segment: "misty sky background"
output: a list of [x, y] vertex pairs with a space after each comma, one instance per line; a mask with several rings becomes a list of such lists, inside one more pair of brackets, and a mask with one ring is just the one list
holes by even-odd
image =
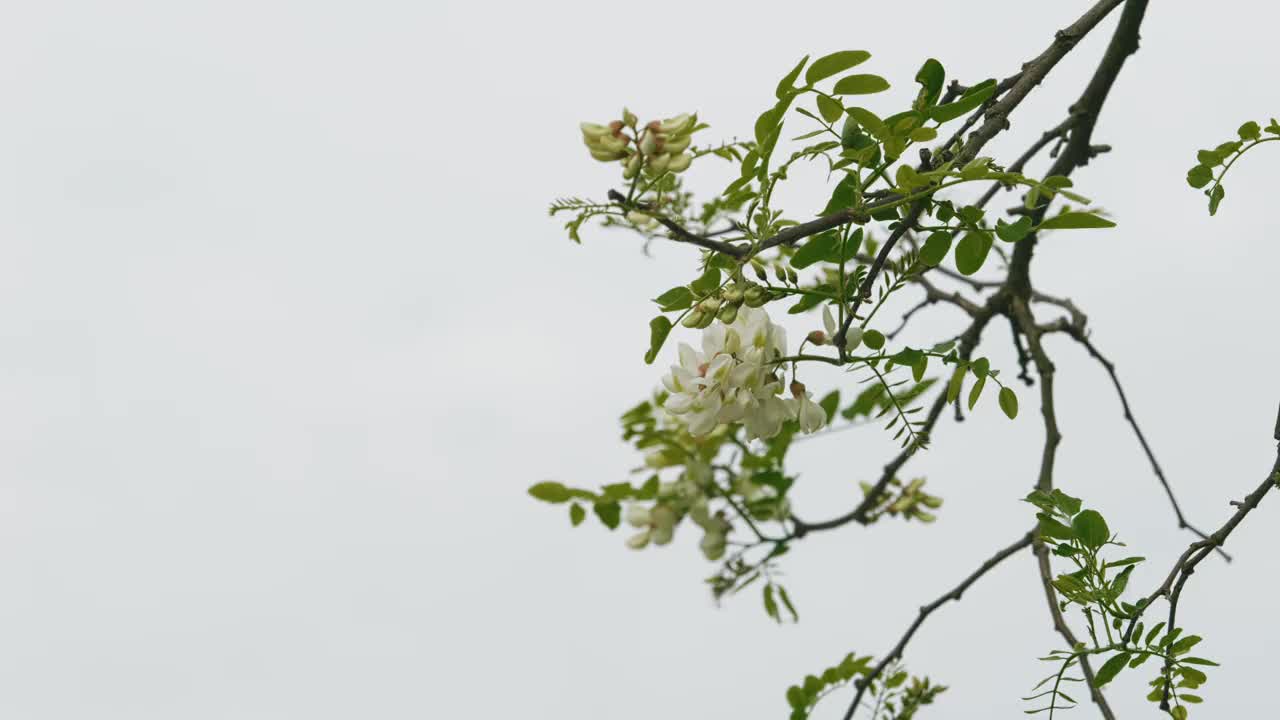
[[[1011, 424], [988, 401], [961, 426], [944, 417], [929, 451], [905, 468], [947, 501], [932, 527], [892, 522], [815, 536], [796, 546], [783, 567], [803, 622], [775, 627], [751, 591], [717, 609], [701, 580], [712, 572], [687, 528], [670, 547], [631, 552], [593, 521], [571, 530], [563, 508], [535, 503], [524, 488], [544, 478], [589, 486], [626, 479], [640, 459], [619, 440], [616, 416], [653, 389], [671, 353], [653, 367], [641, 363], [654, 294], [691, 278], [696, 253], [595, 230], [575, 247], [544, 208], [557, 195], [604, 196], [617, 169], [589, 160], [575, 126], [614, 118], [626, 104], [646, 119], [695, 110], [713, 127], [700, 139], [746, 137], [780, 77], [803, 55], [862, 48], [895, 88], [866, 102], [888, 112], [911, 98], [915, 69], [931, 55], [964, 83], [1011, 74], [1088, 6], [1083, 2], [755, 3], [467, 3], [463, 2], [11, 2], [0, 15], [0, 691], [0, 717], [35, 720], [518, 717], [564, 720], [785, 717], [784, 688], [846, 654], [886, 653], [916, 612], [1029, 527], [1041, 432], [1034, 390], [1021, 389], [1023, 416]], [[1094, 340], [1117, 364], [1137, 413], [1193, 523], [1215, 529], [1271, 466], [1280, 389], [1274, 147], [1260, 148], [1234, 167], [1218, 218], [1183, 181], [1196, 149], [1227, 140], [1242, 121], [1278, 114], [1273, 11], [1258, 3], [1154, 3], [1094, 136], [1116, 149], [1076, 174], [1076, 186], [1113, 214], [1117, 229], [1052, 235], [1038, 249], [1033, 276], [1044, 291], [1069, 296], [1088, 312]], [[1020, 717], [1028, 689], [1050, 670], [1033, 659], [1056, 646], [1030, 553], [1022, 553], [930, 619], [907, 650], [911, 669], [953, 687], [926, 717]], [[1063, 434], [1056, 482], [1103, 512], [1135, 552], [1149, 557], [1130, 587], [1152, 589], [1186, 543], [1099, 367], [1067, 340], [1053, 338]], [[1233, 566], [1207, 559], [1185, 588], [1179, 617], [1223, 668], [1210, 674], [1202, 717], [1233, 717], [1271, 706], [1278, 527], [1272, 499], [1230, 538]], [[796, 446], [796, 513], [818, 519], [847, 510], [894, 450], [890, 437], [871, 427]], [[1005, 162], [1063, 117], [1091, 73], [1114, 24], [1114, 15], [1048, 76], [989, 150]], [[1153, 717], [1146, 666], [1115, 681], [1108, 694], [1123, 717]], [[814, 212], [827, 201], [821, 173], [799, 173], [780, 197], [794, 217]], [[932, 342], [961, 328], [961, 316], [939, 307], [924, 313], [909, 340]], [[687, 175], [706, 194], [720, 189], [732, 170], [712, 159]], [[1013, 374], [1007, 329], [995, 323], [986, 338], [993, 364]], [[848, 696], [838, 694], [817, 717], [837, 716]], [[794, 338], [817, 321], [788, 319]]]

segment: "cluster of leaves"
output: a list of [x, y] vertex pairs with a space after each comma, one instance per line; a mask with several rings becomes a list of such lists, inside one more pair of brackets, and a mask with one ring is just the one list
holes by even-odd
[[1214, 215], [1225, 195], [1225, 190], [1222, 181], [1228, 171], [1241, 156], [1254, 147], [1265, 142], [1280, 140], [1280, 124], [1273, 117], [1265, 128], [1255, 121], [1244, 122], [1237, 130], [1238, 138], [1223, 143], [1210, 150], [1201, 149], [1197, 153], [1197, 164], [1188, 171], [1186, 178], [1191, 187], [1199, 189], [1203, 188], [1209, 202], [1208, 206], [1210, 215]]
[[1074, 648], [1053, 651], [1042, 660], [1060, 665], [1056, 671], [1042, 680], [1025, 700], [1047, 703], [1027, 712], [1053, 712], [1074, 706], [1077, 702], [1063, 690], [1063, 683], [1083, 681], [1066, 675], [1086, 656], [1107, 657], [1094, 676], [1094, 687], [1103, 687], [1126, 669], [1136, 668], [1152, 658], [1161, 660], [1148, 699], [1166, 709], [1177, 720], [1184, 720], [1188, 715], [1187, 705], [1200, 703], [1203, 699], [1194, 693], [1207, 679], [1202, 667], [1217, 665], [1214, 661], [1187, 655], [1201, 640], [1200, 636], [1182, 634], [1182, 628], [1166, 628], [1163, 621], [1145, 630], [1141, 617], [1146, 608], [1143, 600], [1132, 604], [1121, 599], [1134, 568], [1145, 559], [1137, 556], [1109, 559], [1102, 557], [1106, 547], [1124, 547], [1114, 539], [1104, 517], [1093, 509], [1082, 509], [1082, 501], [1056, 489], [1049, 493], [1036, 490], [1025, 499], [1038, 508], [1039, 534], [1055, 557], [1068, 559], [1077, 569], [1057, 576], [1052, 583], [1061, 595], [1060, 610], [1076, 605], [1085, 619], [1091, 643], [1080, 643]]
[[816, 674], [807, 675], [801, 683], [789, 687], [784, 695], [791, 710], [790, 720], [806, 720], [821, 700], [836, 691], [849, 686], [867, 684], [867, 690], [876, 701], [870, 720], [911, 720], [921, 707], [932, 704], [936, 697], [948, 688], [932, 683], [929, 679], [910, 676], [907, 671], [899, 667], [890, 667], [874, 678], [874, 656], [857, 656], [851, 652], [840, 662]]

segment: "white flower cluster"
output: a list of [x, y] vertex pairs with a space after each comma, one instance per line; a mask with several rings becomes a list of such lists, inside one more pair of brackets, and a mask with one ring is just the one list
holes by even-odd
[[791, 418], [798, 420], [804, 432], [815, 432], [826, 423], [826, 415], [799, 383], [792, 383], [790, 400], [780, 397], [784, 388], [776, 361], [787, 353], [785, 330], [774, 324], [764, 310], [743, 306], [731, 324], [716, 323], [703, 330], [701, 353], [684, 343], [679, 344], [679, 361], [663, 379], [663, 385], [670, 394], [664, 404], [666, 410], [686, 423], [690, 434], [696, 437], [705, 436], [722, 423], [743, 422], [749, 438], [769, 438], [778, 434], [784, 421]]
[[723, 556], [727, 545], [727, 536], [733, 526], [719, 513], [712, 514], [708, 506], [705, 485], [712, 482], [710, 467], [700, 463], [690, 465], [677, 481], [663, 484], [659, 491], [659, 501], [650, 506], [632, 504], [625, 513], [627, 522], [641, 531], [627, 539], [627, 545], [633, 549], [641, 549], [650, 544], [667, 545], [673, 538], [676, 527], [685, 515], [704, 530], [704, 535], [699, 547], [708, 560], [716, 560]]

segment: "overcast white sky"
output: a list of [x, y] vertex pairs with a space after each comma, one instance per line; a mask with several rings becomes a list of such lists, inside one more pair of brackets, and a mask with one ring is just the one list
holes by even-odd
[[[629, 9], [593, 2], [222, 2], [9, 3], [0, 17], [0, 640], [0, 717], [28, 720], [517, 717], [563, 720], [784, 717], [786, 685], [850, 651], [883, 654], [916, 611], [1025, 529], [1041, 428], [1033, 411], [1009, 424], [991, 406], [960, 427], [944, 421], [931, 452], [912, 464], [947, 501], [935, 526], [857, 528], [804, 541], [787, 559], [789, 586], [803, 616], [799, 626], [772, 626], [751, 596], [715, 609], [701, 581], [711, 570], [688, 533], [668, 548], [634, 554], [596, 525], [570, 531], [562, 510], [533, 503], [523, 489], [542, 478], [588, 485], [621, 480], [638, 459], [618, 440], [615, 416], [654, 386], [659, 370], [640, 363], [653, 294], [689, 277], [692, 250], [660, 246], [649, 260], [628, 237], [594, 231], [574, 247], [544, 210], [555, 195], [604, 193], [614, 172], [585, 157], [575, 123], [612, 118], [625, 103], [650, 118], [696, 109], [720, 136], [746, 135], [777, 80], [801, 55], [861, 47], [875, 54], [868, 68], [896, 83], [882, 107], [908, 96], [915, 68], [932, 55], [965, 82], [1014, 71], [1087, 6], [1084, 2], [751, 3], [653, 3]], [[1087, 308], [1098, 344], [1117, 362], [1137, 411], [1194, 521], [1215, 527], [1270, 465], [1280, 380], [1275, 311], [1275, 157], [1266, 148], [1236, 166], [1221, 215], [1213, 220], [1182, 179], [1196, 148], [1226, 139], [1242, 120], [1278, 113], [1272, 11], [1260, 3], [1152, 3], [1140, 52], [1122, 74], [1095, 137], [1117, 149], [1078, 175], [1077, 184], [1114, 213], [1118, 229], [1052, 237], [1037, 255], [1038, 282]], [[929, 717], [1020, 717], [1024, 692], [1045, 672], [1033, 658], [1056, 646], [1029, 554], [1011, 560], [929, 622], [909, 649], [912, 668], [953, 686]], [[1099, 369], [1066, 343], [1054, 341], [1061, 394], [1060, 485], [1097, 506], [1152, 565], [1135, 573], [1134, 587], [1150, 587], [1185, 543]], [[1185, 590], [1182, 616], [1224, 668], [1205, 687], [1208, 717], [1256, 715], [1274, 673], [1277, 508], [1267, 505], [1231, 539], [1236, 565], [1206, 562]], [[799, 447], [798, 511], [817, 518], [847, 508], [892, 448], [872, 429]], [[1114, 18], [1066, 60], [1013, 118], [1012, 133], [991, 149], [1007, 157], [1060, 119], [1090, 72]], [[1139, 673], [1120, 678], [1109, 693], [1125, 717], [1152, 717]], [[787, 196], [798, 214], [823, 203], [817, 179], [801, 177]], [[921, 336], [949, 334], [959, 318], [938, 309], [922, 320]], [[715, 170], [691, 173], [709, 191], [724, 183]]]

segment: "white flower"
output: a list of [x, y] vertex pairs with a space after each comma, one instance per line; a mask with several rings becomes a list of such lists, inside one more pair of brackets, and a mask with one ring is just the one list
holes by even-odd
[[656, 545], [666, 545], [672, 540], [679, 517], [674, 509], [662, 503], [649, 507], [634, 504], [629, 507], [625, 516], [627, 523], [642, 530], [628, 539], [626, 544], [633, 549], [644, 549], [651, 541]]
[[774, 373], [774, 362], [786, 352], [785, 330], [772, 323], [765, 311], [743, 306], [732, 324], [714, 323], [703, 331], [701, 353], [683, 342], [679, 346], [679, 361], [663, 379], [663, 385], [670, 394], [663, 406], [668, 412], [683, 419], [690, 433], [697, 437], [708, 434], [720, 423], [744, 422], [750, 436], [767, 438], [777, 434], [789, 413], [785, 403], [779, 396], [783, 386]]
[[732, 528], [731, 524], [719, 515], [711, 516], [703, 505], [691, 509], [690, 516], [704, 531], [704, 535], [700, 543], [700, 549], [708, 560], [716, 560], [723, 556], [727, 545], [727, 535]]
[[812, 400], [812, 394], [806, 391], [805, 386], [798, 382], [792, 382], [791, 389], [793, 396], [792, 405], [802, 431], [806, 433], [812, 433], [822, 428], [826, 423], [826, 412], [822, 407]]
[[[835, 318], [832, 314], [829, 305], [823, 306], [823, 319], [826, 335], [829, 341], [834, 342], [836, 338], [839, 328]], [[845, 350], [851, 352], [860, 345], [863, 334], [863, 329], [858, 326], [851, 325], [846, 333], [845, 346]]]

